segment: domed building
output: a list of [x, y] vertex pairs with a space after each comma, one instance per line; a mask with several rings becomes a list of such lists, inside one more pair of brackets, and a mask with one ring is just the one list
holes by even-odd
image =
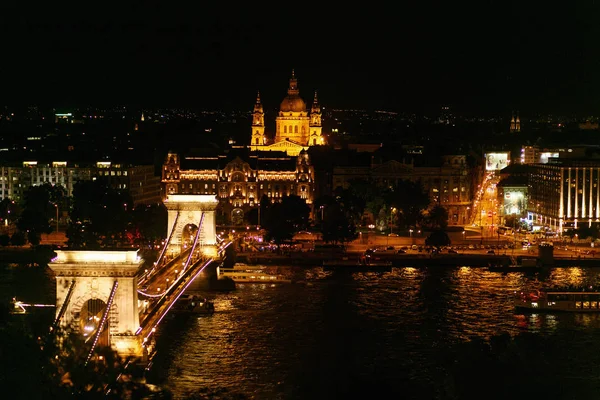
[[325, 144], [324, 138], [322, 134], [321, 111], [317, 98], [316, 91], [310, 113], [307, 110], [306, 104], [299, 94], [298, 83], [293, 70], [290, 80], [287, 95], [281, 103], [280, 110], [276, 119], [276, 131], [273, 143], [268, 143], [265, 135], [264, 112], [259, 93], [257, 98], [253, 113], [252, 131], [250, 149], [258, 151], [283, 151], [292, 156], [296, 156], [302, 151], [311, 146]]

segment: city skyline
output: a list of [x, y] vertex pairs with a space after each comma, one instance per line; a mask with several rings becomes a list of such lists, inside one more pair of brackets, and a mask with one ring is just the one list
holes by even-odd
[[4, 102], [66, 104], [115, 103], [149, 106], [251, 109], [259, 89], [268, 109], [284, 95], [291, 70], [296, 69], [301, 95], [308, 101], [317, 89], [322, 103], [341, 108], [361, 108], [419, 112], [447, 105], [458, 111], [482, 112], [524, 110], [531, 112], [593, 113], [600, 103], [599, 56], [591, 50], [599, 29], [590, 18], [597, 5], [556, 9], [546, 6], [542, 10], [530, 5], [512, 6], [491, 1], [475, 8], [453, 5], [410, 5], [394, 12], [369, 8], [337, 14], [323, 10], [279, 10], [270, 14], [257, 8], [226, 11], [215, 5], [194, 9], [177, 9], [173, 7], [131, 6], [119, 10], [37, 10], [38, 15], [19, 9], [18, 5], [7, 5], [3, 24], [5, 36], [12, 38], [5, 50], [8, 61], [3, 67], [8, 78], [3, 94]]

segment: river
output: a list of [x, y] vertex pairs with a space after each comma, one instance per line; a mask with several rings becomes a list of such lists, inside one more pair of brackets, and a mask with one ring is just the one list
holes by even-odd
[[[162, 325], [157, 333], [157, 353], [152, 370], [153, 379], [170, 390], [177, 399], [200, 387], [220, 388], [258, 399], [374, 398], [377, 391], [397, 398], [436, 399], [433, 392], [445, 351], [455, 345], [474, 339], [487, 340], [504, 332], [514, 337], [525, 332], [536, 332], [542, 337], [554, 337], [572, 359], [595, 365], [600, 349], [596, 339], [600, 330], [600, 314], [519, 315], [513, 311], [512, 296], [522, 289], [570, 285], [595, 285], [600, 283], [600, 268], [553, 268], [539, 274], [489, 272], [481, 268], [397, 268], [385, 273], [350, 273], [326, 272], [317, 267], [292, 271], [303, 283], [273, 285], [245, 284], [228, 293], [203, 292], [192, 285], [191, 291], [214, 300], [216, 311], [213, 316], [174, 317]], [[14, 295], [25, 301], [47, 302], [53, 295], [54, 287], [50, 275], [39, 268], [8, 267], [4, 265], [0, 270], [0, 292], [6, 297]], [[546, 349], [549, 357], [559, 357], [558, 350]]]
[[545, 335], [563, 335], [566, 342], [574, 331], [592, 335], [600, 328], [600, 315], [517, 315], [511, 302], [515, 291], [546, 286], [596, 284], [600, 278], [600, 269], [555, 268], [543, 274], [497, 273], [478, 268], [461, 267], [437, 269], [395, 268], [389, 273], [334, 273], [315, 268], [298, 271], [306, 284], [273, 285], [251, 284], [239, 285], [236, 291], [225, 294], [199, 293], [213, 299], [217, 312], [213, 315], [172, 321], [159, 333], [157, 367], [163, 369], [166, 386], [179, 398], [198, 387], [219, 387], [260, 399], [354, 398], [358, 396], [372, 397], [375, 390], [408, 398], [407, 385], [412, 389], [413, 398], [433, 398], [424, 390], [433, 383], [443, 350], [457, 343], [477, 338], [488, 339], [504, 332], [513, 336], [523, 332], [535, 332]]

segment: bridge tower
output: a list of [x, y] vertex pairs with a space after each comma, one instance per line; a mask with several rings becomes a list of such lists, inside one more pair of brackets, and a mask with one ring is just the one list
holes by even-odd
[[137, 279], [136, 275], [143, 261], [135, 250], [88, 251], [84, 250], [56, 250], [57, 256], [49, 265], [56, 275], [56, 306], [57, 312], [55, 325], [70, 326], [82, 332], [86, 339], [91, 341], [94, 348], [97, 344], [110, 345], [120, 354], [142, 356], [142, 348], [140, 339], [136, 334], [140, 324], [138, 306]]
[[186, 227], [192, 226], [200, 230], [198, 237], [198, 245], [205, 256], [217, 258], [217, 244], [215, 211], [218, 204], [218, 201], [214, 195], [199, 195], [169, 194], [164, 201], [168, 211], [168, 227], [167, 238], [168, 242], [167, 253], [172, 256], [177, 256], [181, 251]]

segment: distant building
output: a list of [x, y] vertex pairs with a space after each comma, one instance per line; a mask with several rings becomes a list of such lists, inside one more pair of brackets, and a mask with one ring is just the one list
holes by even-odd
[[135, 205], [157, 203], [161, 201], [160, 184], [160, 177], [154, 175], [154, 166], [135, 166], [120, 164], [114, 164], [110, 162], [99, 162], [95, 165], [70, 165], [64, 161], [57, 161], [47, 164], [34, 161], [24, 161], [21, 166], [0, 166], [0, 199], [8, 198], [17, 201], [22, 201], [25, 191], [31, 186], [37, 186], [45, 184], [58, 185], [63, 187], [67, 196], [72, 197], [75, 184], [80, 181], [87, 181], [99, 179], [103, 179], [114, 189], [121, 191], [128, 191], [131, 195]]
[[246, 213], [259, 206], [260, 200], [264, 194], [273, 202], [280, 202], [284, 196], [296, 195], [303, 199], [310, 207], [314, 198], [314, 168], [311, 164], [309, 155], [303, 150], [296, 157], [280, 152], [254, 152], [230, 150], [227, 154], [204, 155], [200, 156], [190, 155], [182, 157], [175, 153], [168, 153], [163, 166], [162, 179], [165, 194], [204, 194], [216, 195], [219, 200], [217, 214], [221, 223], [241, 224]]
[[93, 179], [103, 180], [112, 188], [119, 191], [127, 190], [132, 198], [134, 205], [145, 204], [156, 204], [162, 202], [161, 185], [161, 177], [155, 174], [154, 165], [143, 165], [135, 166], [123, 164], [107, 162], [98, 162], [93, 172]]
[[589, 120], [584, 123], [580, 123], [579, 125], [579, 129], [582, 130], [597, 130], [599, 129], [599, 125], [598, 122], [593, 123]]
[[518, 217], [526, 217], [528, 196], [528, 185], [530, 169], [527, 165], [512, 164], [498, 172], [501, 178], [497, 185], [498, 204], [500, 204], [500, 217], [503, 221], [505, 225], [504, 218], [509, 215], [515, 215]]
[[547, 164], [537, 164], [530, 166], [531, 170], [529, 175], [528, 190], [529, 195], [528, 206], [528, 219], [532, 225], [547, 227], [553, 230], [561, 232], [567, 229], [582, 226], [600, 225], [600, 160], [586, 159], [557, 159]]
[[510, 132], [513, 133], [517, 133], [521, 131], [521, 125], [520, 118], [518, 113], [514, 114], [514, 112], [511, 119], [510, 130]]
[[438, 204], [444, 207], [448, 212], [450, 225], [466, 224], [470, 220], [475, 182], [474, 175], [476, 171], [468, 166], [464, 155], [448, 155], [442, 157], [441, 163], [431, 164], [415, 163], [415, 159], [410, 156], [396, 160], [376, 161], [376, 157], [371, 157], [370, 162], [366, 164], [364, 156], [361, 163], [359, 157], [348, 157], [349, 161], [346, 165], [338, 165], [333, 168], [333, 188], [339, 187], [348, 188], [354, 179], [363, 179], [373, 181], [385, 186], [395, 185], [401, 180], [420, 182], [432, 201], [431, 206]]
[[539, 148], [535, 146], [525, 146], [521, 148], [521, 152], [520, 163], [523, 164], [533, 164], [539, 162]]
[[288, 94], [281, 103], [280, 110], [276, 119], [276, 129], [274, 143], [268, 143], [265, 131], [264, 110], [258, 93], [252, 116], [252, 127], [250, 147], [252, 151], [282, 151], [291, 156], [297, 156], [302, 150], [306, 150], [311, 146], [326, 144], [322, 132], [322, 116], [316, 92], [310, 112], [308, 112], [304, 100], [299, 96], [298, 82], [293, 71], [289, 83]]

